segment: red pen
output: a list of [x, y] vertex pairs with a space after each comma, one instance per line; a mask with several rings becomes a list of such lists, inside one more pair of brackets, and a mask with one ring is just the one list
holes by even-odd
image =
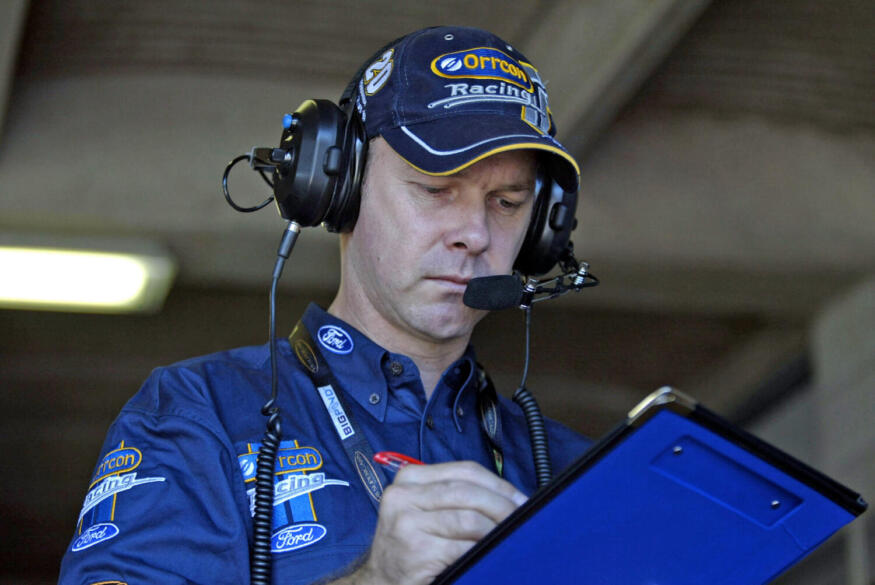
[[396, 472], [408, 464], [423, 465], [423, 462], [416, 459], [396, 452], [386, 451], [382, 451], [375, 454], [373, 458], [375, 462], [392, 471]]

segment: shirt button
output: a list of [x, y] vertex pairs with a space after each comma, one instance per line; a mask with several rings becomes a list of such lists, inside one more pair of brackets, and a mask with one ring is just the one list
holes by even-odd
[[457, 415], [460, 417], [464, 416], [464, 411], [462, 407], [460, 405], [457, 409]]
[[396, 361], [392, 361], [390, 364], [390, 369], [391, 373], [395, 376], [400, 376], [403, 372], [403, 366], [400, 362]]
[[369, 400], [370, 404], [375, 405], [379, 403], [381, 399], [380, 395], [377, 393], [372, 393], [369, 398]]
[[434, 427], [434, 422], [432, 417], [430, 416], [428, 416], [426, 420], [426, 425], [429, 429], [433, 429]]

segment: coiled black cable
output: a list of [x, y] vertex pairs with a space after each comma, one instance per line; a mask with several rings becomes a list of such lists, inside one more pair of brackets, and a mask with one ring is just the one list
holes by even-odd
[[527, 422], [530, 438], [538, 487], [542, 487], [551, 481], [552, 475], [552, 466], [549, 453], [548, 441], [542, 414], [535, 398], [526, 388], [521, 386], [514, 393], [512, 398], [520, 407], [523, 411]]
[[271, 545], [274, 491], [274, 473], [275, 459], [281, 438], [281, 420], [277, 403], [278, 393], [278, 382], [276, 340], [276, 300], [278, 283], [281, 276], [285, 261], [289, 256], [300, 231], [300, 226], [294, 222], [289, 222], [281, 240], [271, 282], [269, 321], [269, 345], [271, 372], [271, 397], [262, 408], [262, 414], [268, 417], [267, 427], [257, 457], [255, 495], [253, 526], [253, 541], [250, 560], [252, 585], [270, 585], [272, 569]]
[[538, 487], [542, 487], [552, 480], [552, 466], [549, 451], [548, 439], [543, 417], [538, 404], [536, 400], [526, 387], [530, 358], [531, 316], [531, 304], [525, 308], [525, 358], [523, 375], [521, 383], [512, 396], [513, 401], [519, 405], [525, 416], [528, 427], [537, 482]]
[[253, 543], [251, 553], [251, 585], [269, 585], [271, 581], [272, 564], [271, 545], [274, 488], [273, 477], [275, 459], [281, 437], [279, 414], [274, 406], [260, 447], [257, 459], [255, 494], [255, 508], [253, 520]]

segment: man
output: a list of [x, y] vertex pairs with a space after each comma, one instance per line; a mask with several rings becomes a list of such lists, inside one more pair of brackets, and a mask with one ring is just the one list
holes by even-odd
[[[272, 566], [275, 583], [427, 583], [522, 503], [536, 487], [527, 428], [520, 409], [505, 400], [490, 403], [469, 342], [474, 326], [486, 313], [466, 307], [461, 299], [470, 278], [511, 273], [533, 213], [537, 172], [544, 168], [567, 190], [577, 190], [577, 165], [554, 139], [546, 92], [536, 70], [505, 41], [477, 29], [442, 27], [412, 33], [377, 55], [358, 80], [355, 103], [369, 146], [358, 215], [351, 231], [341, 234], [341, 285], [327, 312], [311, 304], [290, 340], [279, 341], [279, 406], [283, 432], [273, 473]], [[271, 387], [268, 346], [235, 349], [157, 369], [111, 427], [62, 566], [61, 583], [249, 583], [256, 460], [265, 423], [261, 411]], [[554, 466], [561, 469], [589, 444], [568, 429], [547, 421]], [[361, 452], [396, 451], [424, 461], [381, 479]], [[483, 424], [492, 407], [500, 426]]]

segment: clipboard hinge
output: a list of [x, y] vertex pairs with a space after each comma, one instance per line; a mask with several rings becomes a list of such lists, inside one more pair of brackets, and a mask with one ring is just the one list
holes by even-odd
[[650, 394], [631, 410], [627, 416], [627, 424], [637, 427], [641, 425], [649, 419], [656, 411], [650, 409], [655, 406], [666, 405], [671, 410], [680, 414], [688, 414], [697, 408], [697, 401], [688, 395], [669, 386], [663, 386]]

